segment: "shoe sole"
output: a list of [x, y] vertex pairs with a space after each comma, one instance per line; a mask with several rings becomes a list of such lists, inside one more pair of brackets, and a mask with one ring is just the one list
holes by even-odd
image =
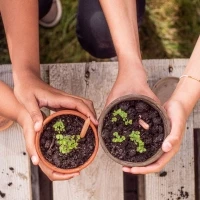
[[57, 25], [61, 19], [62, 15], [62, 8], [61, 1], [60, 0], [56, 0], [57, 8], [57, 15], [54, 21], [50, 23], [45, 23], [41, 21], [39, 21], [39, 24], [42, 26], [47, 28], [51, 28]]

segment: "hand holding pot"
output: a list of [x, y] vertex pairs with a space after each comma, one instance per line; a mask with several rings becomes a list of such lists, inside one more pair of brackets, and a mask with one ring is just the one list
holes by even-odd
[[34, 128], [36, 132], [41, 130], [42, 128], [43, 118], [39, 108], [42, 107], [47, 107], [51, 108], [56, 109], [64, 108], [75, 109], [79, 111], [88, 117], [90, 117], [93, 123], [97, 125], [97, 122], [95, 117], [95, 113], [92, 102], [89, 100], [82, 98], [73, 96], [66, 93], [62, 91], [56, 89], [50, 86], [44, 82], [37, 76], [31, 73], [25, 76], [19, 80], [15, 80], [15, 85], [14, 92], [16, 96], [20, 103], [22, 103], [29, 113], [34, 123]]
[[70, 174], [66, 175], [60, 173], [56, 173], [43, 166], [43, 163], [40, 161], [35, 148], [35, 135], [36, 135], [33, 122], [29, 114], [23, 106], [18, 102], [13, 93], [12, 89], [7, 86], [7, 85], [0, 81], [0, 88], [3, 95], [4, 93], [4, 98], [0, 100], [0, 114], [6, 117], [18, 122], [23, 129], [23, 130], [25, 141], [26, 148], [29, 155], [34, 165], [38, 165], [39, 164], [43, 172], [48, 176], [50, 180], [67, 180], [79, 174], [79, 173]]
[[[129, 64], [127, 63], [119, 63], [119, 72], [116, 80], [109, 95], [107, 99], [106, 106], [119, 97], [124, 96], [129, 94], [133, 94], [144, 95], [149, 97], [153, 99], [158, 102], [159, 102], [159, 100], [152, 91], [149, 87], [148, 83], [147, 82], [147, 76], [145, 71], [141, 63], [135, 65], [138, 65], [133, 67], [134, 63]], [[124, 67], [125, 64], [127, 66], [125, 67]], [[122, 67], [121, 65], [122, 65], [124, 66]]]
[[123, 167], [123, 171], [126, 172], [136, 174], [145, 174], [157, 172], [161, 171], [163, 168], [179, 150], [182, 140], [186, 122], [187, 118], [187, 116], [181, 103], [177, 101], [173, 100], [169, 100], [164, 106], [166, 110], [171, 123], [171, 131], [170, 133], [163, 143], [162, 148], [162, 149], [165, 153], [154, 163], [145, 167], [132, 167], [134, 168]]

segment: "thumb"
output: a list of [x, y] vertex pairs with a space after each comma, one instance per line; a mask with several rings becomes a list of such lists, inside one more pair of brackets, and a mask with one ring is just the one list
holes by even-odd
[[39, 163], [39, 157], [36, 150], [35, 145], [35, 136], [36, 134], [34, 130], [32, 129], [34, 128], [30, 129], [30, 126], [27, 124], [28, 126], [26, 127], [28, 128], [24, 130], [24, 134], [26, 146], [26, 149], [30, 157], [32, 162], [34, 165], [38, 165]]
[[162, 145], [162, 149], [164, 152], [168, 152], [173, 149], [173, 147], [181, 142], [184, 130], [185, 127], [183, 123], [178, 122], [178, 120], [174, 120], [172, 123], [172, 128], [170, 133], [164, 141]]
[[34, 128], [35, 132], [37, 132], [41, 130], [42, 129], [43, 121], [43, 116], [40, 110], [36, 99], [35, 98], [34, 96], [31, 100], [31, 101], [24, 103], [25, 108], [26, 108], [29, 113], [29, 114], [31, 117], [34, 124]]

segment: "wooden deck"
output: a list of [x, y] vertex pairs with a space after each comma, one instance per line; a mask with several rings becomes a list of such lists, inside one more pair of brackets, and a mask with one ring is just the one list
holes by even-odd
[[[200, 104], [198, 104], [188, 119], [186, 132], [184, 138], [180, 151], [163, 170], [165, 176], [161, 176], [160, 172], [144, 176], [138, 177], [138, 188], [132, 188], [137, 191], [138, 195], [131, 200], [161, 200], [184, 199], [193, 200], [197, 199], [198, 178], [195, 179], [195, 163], [194, 144], [194, 137], [193, 130], [199, 128], [200, 124]], [[0, 186], [0, 199], [13, 200], [45, 200], [41, 195], [42, 192], [39, 186], [39, 180], [41, 175], [36, 168], [30, 168], [30, 164], [28, 156], [26, 152], [23, 138], [20, 127], [15, 123], [11, 128], [0, 133], [0, 171], [1, 177]], [[42, 78], [51, 85], [66, 92], [85, 97], [93, 100], [98, 117], [104, 107], [105, 100], [114, 82], [117, 75], [117, 62], [101, 63], [92, 62], [90, 63], [66, 64], [61, 64], [41, 65]], [[107, 157], [100, 147], [97, 157], [92, 165], [82, 171], [80, 176], [69, 181], [57, 182], [53, 182], [53, 196], [46, 199], [61, 200], [120, 200], [124, 199], [123, 179], [123, 174], [120, 166]], [[149, 77], [149, 84], [151, 87], [161, 78], [172, 76], [180, 77], [187, 63], [187, 59], [176, 59], [174, 60], [144, 60], [143, 62]], [[2, 80], [13, 87], [12, 79], [11, 66], [3, 64], [0, 68], [0, 80]], [[5, 194], [4, 199], [2, 196], [1, 194]], [[8, 186], [9, 182], [13, 184]], [[197, 190], [195, 194], [195, 186]]]

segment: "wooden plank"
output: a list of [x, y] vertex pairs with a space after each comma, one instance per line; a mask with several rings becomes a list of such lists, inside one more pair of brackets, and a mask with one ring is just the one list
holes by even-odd
[[195, 157], [195, 194], [196, 200], [200, 199], [200, 129], [194, 129], [194, 142], [195, 147], [194, 149], [195, 155], [194, 159]]
[[196, 128], [200, 129], [200, 101], [198, 101], [195, 107], [193, 112], [193, 116], [194, 118], [193, 117], [194, 121], [194, 128]]
[[[37, 183], [39, 191], [38, 194], [40, 195], [35, 199], [38, 200], [52, 200], [53, 198], [52, 187], [52, 183], [39, 167], [38, 168], [38, 175], [37, 173], [38, 178]], [[47, 64], [43, 65], [41, 65], [41, 77], [43, 80], [45, 82], [49, 84], [49, 65]], [[45, 114], [47, 117], [50, 113], [49, 109], [45, 108], [40, 109], [45, 113]]]
[[[184, 193], [187, 192], [189, 196], [188, 199], [195, 200], [194, 165], [194, 152], [193, 129], [193, 115], [192, 113], [187, 122], [187, 127], [188, 127], [183, 140], [180, 151], [176, 155], [167, 165], [163, 170], [168, 174], [164, 177], [159, 176], [159, 173], [149, 174], [151, 175], [146, 175], [145, 180], [145, 190], [146, 200], [177, 199], [180, 197], [180, 199], [185, 199], [180, 196], [182, 190]], [[144, 64], [148, 72], [151, 87], [157, 81], [161, 78], [168, 76], [173, 76], [180, 77], [183, 71], [188, 60], [184, 59], [185, 60], [179, 59], [173, 60], [153, 60], [145, 61]], [[169, 71], [169, 67], [172, 67], [171, 72]]]
[[[102, 149], [100, 148], [97, 156], [94, 162], [87, 168], [82, 171], [80, 176], [73, 179], [69, 181], [61, 182], [57, 182], [53, 183], [54, 200], [100, 200], [112, 200], [110, 199], [123, 200], [123, 179], [121, 167], [117, 164], [112, 161], [104, 154]], [[94, 104], [98, 117], [104, 106], [106, 98], [109, 92], [116, 77], [117, 73], [117, 63], [94, 63], [68, 64], [58, 65], [54, 65], [50, 66], [50, 84], [55, 87], [70, 93], [91, 99], [94, 103]]]
[[[0, 164], [1, 162], [0, 169], [1, 178], [0, 185], [0, 191], [6, 194], [4, 198], [10, 200], [10, 199], [30, 200], [32, 199], [31, 192], [31, 184], [30, 165], [29, 158], [26, 152], [22, 131], [20, 127], [15, 122], [10, 128], [5, 131], [0, 132]], [[0, 79], [12, 87], [13, 87], [12, 74], [10, 65], [0, 65]]]

